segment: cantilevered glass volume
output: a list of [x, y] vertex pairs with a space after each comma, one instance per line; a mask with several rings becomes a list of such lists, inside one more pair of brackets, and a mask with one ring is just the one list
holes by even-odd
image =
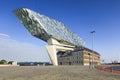
[[14, 12], [20, 20], [22, 23], [32, 35], [47, 42], [50, 38], [53, 38], [59, 42], [59, 43], [73, 46], [85, 46], [85, 42], [76, 34], [71, 31], [71, 30], [62, 23], [46, 16], [38, 13], [32, 10], [25, 8], [21, 8], [14, 11]]
[[85, 47], [85, 43], [78, 35], [74, 33], [66, 26], [62, 23], [46, 16], [38, 13], [29, 9], [25, 8], [21, 8], [14, 11], [14, 12], [21, 22], [30, 33], [34, 36], [38, 38], [43, 40], [49, 44], [46, 47], [47, 50], [51, 60], [53, 64], [57, 66], [58, 65], [57, 52], [60, 51], [70, 51], [74, 50], [75, 47], [81, 47], [79, 46]]

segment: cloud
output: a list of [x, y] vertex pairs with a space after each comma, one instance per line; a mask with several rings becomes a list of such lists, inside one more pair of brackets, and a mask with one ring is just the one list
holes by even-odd
[[0, 38], [1, 36], [0, 41], [0, 53], [1, 57], [0, 55], [0, 60], [3, 59], [7, 59], [5, 60], [12, 61], [10, 60], [15, 61], [40, 61], [38, 62], [43, 61], [48, 61], [46, 62], [50, 61], [50, 60], [45, 47], [41, 47], [30, 43], [17, 41], [13, 39], [11, 39], [9, 35], [4, 34], [0, 33]]
[[2, 33], [0, 33], [0, 38], [10, 38], [10, 36], [6, 34]]

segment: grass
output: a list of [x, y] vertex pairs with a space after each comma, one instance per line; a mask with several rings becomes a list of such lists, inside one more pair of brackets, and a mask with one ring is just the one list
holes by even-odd
[[15, 67], [0, 67], [0, 80], [120, 80], [120, 75], [116, 75], [111, 73], [106, 72], [97, 70], [95, 69], [89, 69], [88, 67], [82, 66], [57, 66], [59, 67], [53, 66], [25, 66], [23, 67], [19, 66], [19, 67], [17, 66]]

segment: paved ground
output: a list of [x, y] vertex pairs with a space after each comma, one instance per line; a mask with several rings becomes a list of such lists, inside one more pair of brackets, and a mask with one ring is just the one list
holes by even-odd
[[120, 75], [116, 75], [111, 73], [101, 71], [94, 69], [89, 69], [88, 67], [78, 66], [63, 66], [65, 67], [61, 66], [57, 67], [49, 66], [39, 66], [29, 67], [31, 66], [27, 67], [19, 67], [15, 66], [17, 67], [0, 67], [0, 80], [120, 80]]

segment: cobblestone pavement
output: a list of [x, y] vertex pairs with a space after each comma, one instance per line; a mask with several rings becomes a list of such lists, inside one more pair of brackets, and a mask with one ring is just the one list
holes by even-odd
[[120, 80], [120, 75], [118, 75], [111, 73], [106, 72], [97, 70], [95, 69], [90, 69], [89, 67], [79, 66], [57, 66], [59, 67], [51, 66], [30, 66], [32, 67], [28, 66], [23, 67], [19, 66], [21, 67], [0, 67], [0, 80]]

